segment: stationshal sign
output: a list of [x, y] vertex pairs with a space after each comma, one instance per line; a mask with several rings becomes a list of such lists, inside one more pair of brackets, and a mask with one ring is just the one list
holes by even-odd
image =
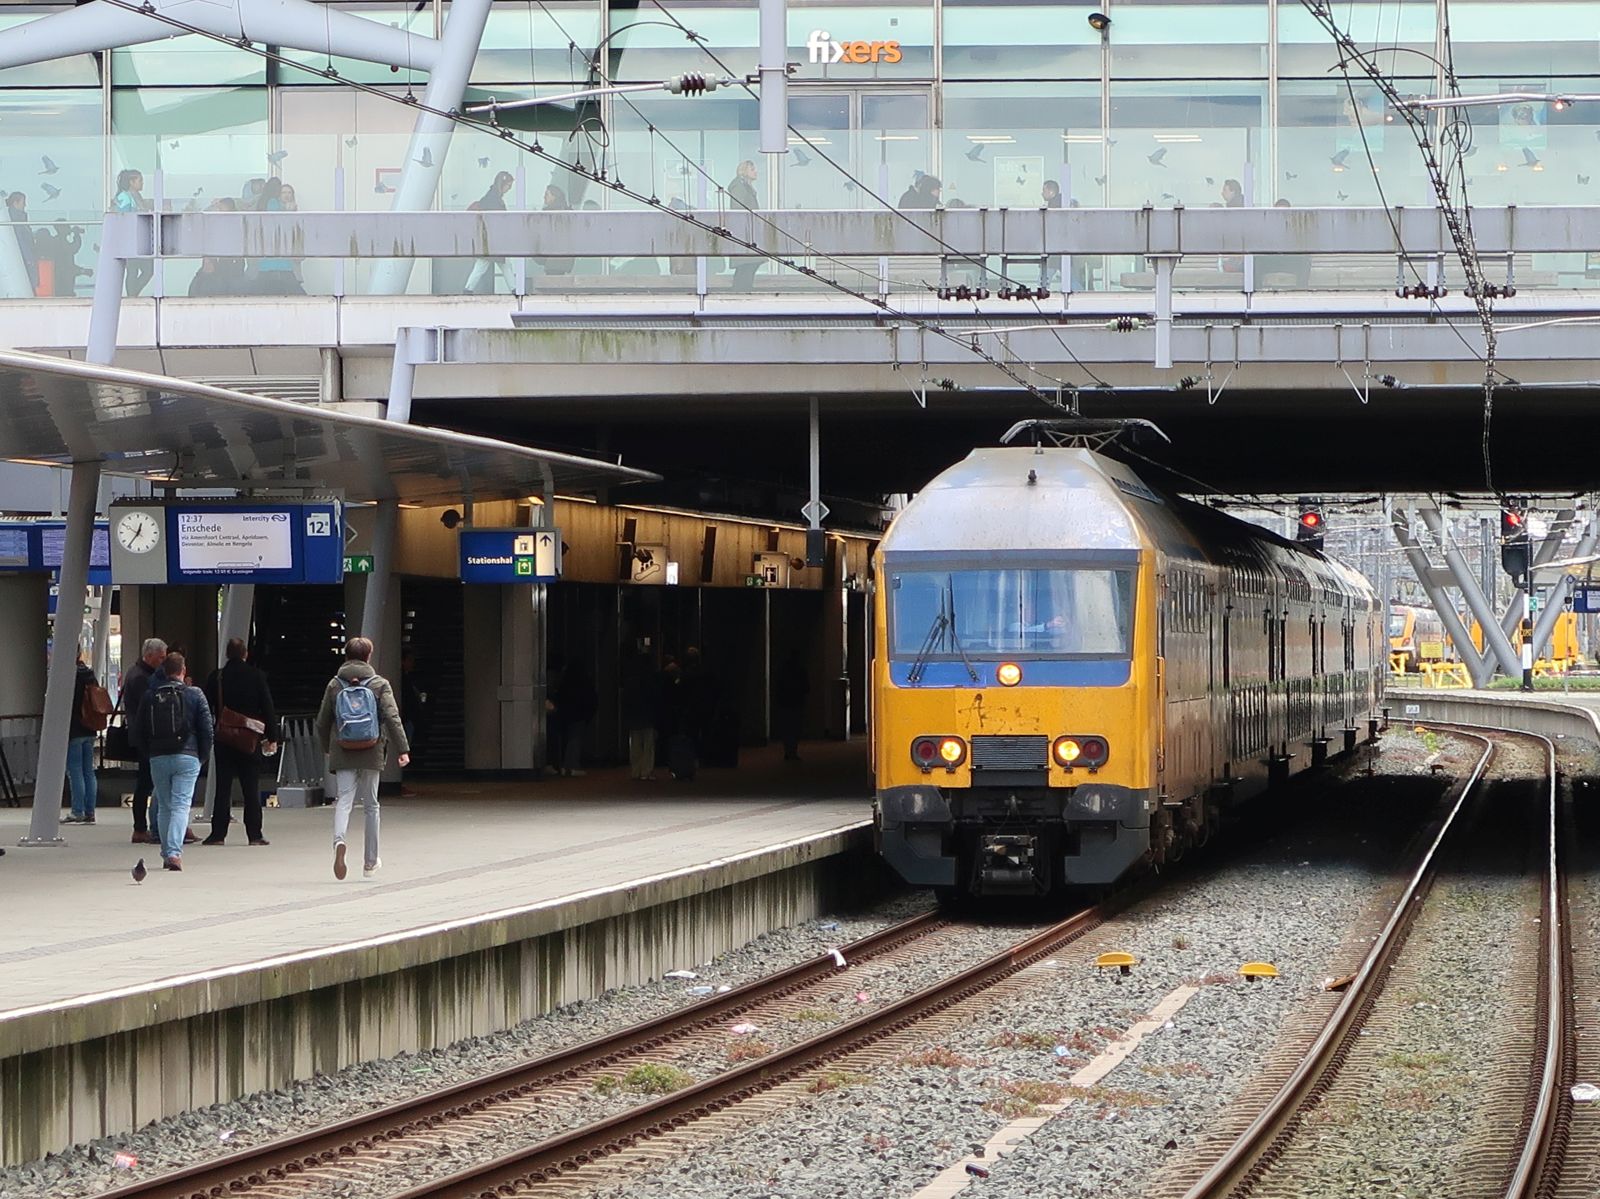
[[831, 65], [846, 64], [899, 63], [902, 58], [900, 42], [896, 40], [836, 40], [829, 31], [819, 29], [811, 32], [806, 42], [810, 62], [814, 64]]

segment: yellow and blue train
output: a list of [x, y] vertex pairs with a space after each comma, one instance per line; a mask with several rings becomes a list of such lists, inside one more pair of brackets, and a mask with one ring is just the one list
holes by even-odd
[[950, 895], [1034, 894], [1106, 886], [1142, 864], [1168, 863], [1209, 837], [1228, 808], [1373, 736], [1388, 662], [1384, 609], [1365, 577], [1335, 560], [1207, 507], [1155, 490], [1124, 464], [1087, 448], [1005, 446], [978, 450], [934, 479], [896, 518], [877, 552], [872, 710], [876, 829], [881, 854], [906, 881]]

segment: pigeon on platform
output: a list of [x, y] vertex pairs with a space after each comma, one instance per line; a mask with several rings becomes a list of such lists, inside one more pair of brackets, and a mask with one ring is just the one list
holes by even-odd
[[132, 870], [132, 876], [136, 884], [143, 882], [147, 875], [147, 870], [142, 856], [136, 863]]

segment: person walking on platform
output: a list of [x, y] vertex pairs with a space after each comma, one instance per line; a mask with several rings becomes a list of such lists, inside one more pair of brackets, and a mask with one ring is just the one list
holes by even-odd
[[[159, 638], [148, 638], [141, 645], [141, 658], [130, 670], [124, 682], [120, 699], [131, 742], [134, 719], [151, 684], [168, 652], [167, 644]], [[153, 802], [153, 787], [148, 758], [135, 741], [132, 746], [137, 756], [137, 775], [133, 797], [133, 844], [160, 844], [159, 807]]]
[[247, 661], [247, 646], [241, 638], [229, 639], [225, 651], [225, 664], [209, 676], [204, 692], [215, 721], [215, 755], [216, 785], [211, 831], [204, 845], [223, 845], [231, 819], [232, 790], [236, 779], [243, 793], [244, 825], [250, 846], [268, 846], [263, 830], [258, 751], [273, 754], [280, 734], [274, 704], [264, 673]]
[[621, 693], [622, 718], [628, 735], [631, 775], [636, 782], [653, 780], [656, 752], [656, 725], [659, 714], [659, 678], [649, 654], [640, 652], [623, 683]]
[[379, 779], [391, 747], [396, 753], [396, 763], [403, 768], [410, 762], [409, 745], [391, 684], [369, 665], [375, 647], [369, 638], [355, 636], [345, 646], [346, 661], [327, 686], [315, 723], [317, 738], [337, 783], [334, 816], [334, 875], [340, 881], [346, 877], [346, 833], [355, 798], [359, 791], [365, 814], [364, 877], [373, 877], [382, 866], [379, 850]]
[[164, 869], [181, 872], [182, 851], [188, 834], [190, 810], [202, 762], [212, 753], [214, 729], [210, 709], [201, 690], [185, 683], [186, 663], [182, 654], [168, 653], [160, 673], [150, 685], [134, 717], [131, 736], [147, 758], [161, 817], [161, 845]]
[[110, 707], [106, 693], [99, 685], [93, 671], [85, 662], [80, 649], [77, 660], [77, 673], [69, 722], [69, 736], [66, 767], [71, 796], [72, 813], [62, 823], [95, 824], [98, 786], [94, 765], [94, 747], [97, 733], [106, 727]]

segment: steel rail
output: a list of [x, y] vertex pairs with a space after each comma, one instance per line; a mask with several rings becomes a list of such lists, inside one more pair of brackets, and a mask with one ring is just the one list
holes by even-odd
[[[601, 1066], [798, 989], [838, 971], [838, 961], [831, 952], [661, 1016], [544, 1056], [340, 1121], [105, 1192], [104, 1199], [190, 1199], [239, 1193], [246, 1186], [277, 1182], [334, 1162], [355, 1150], [416, 1132], [429, 1124], [515, 1098], [583, 1069]], [[945, 926], [950, 922], [935, 910], [898, 923], [840, 948], [850, 964], [882, 955]]]
[[588, 1164], [654, 1136], [661, 1135], [792, 1080], [810, 1070], [932, 1016], [1010, 976], [1096, 928], [1129, 900], [1124, 896], [1079, 913], [946, 980], [842, 1026], [708, 1080], [606, 1119], [562, 1134], [445, 1177], [402, 1191], [392, 1199], [496, 1199]]
[[1484, 743], [1484, 750], [1394, 907], [1384, 927], [1322, 1031], [1291, 1074], [1261, 1112], [1199, 1180], [1184, 1193], [1183, 1199], [1218, 1199], [1253, 1181], [1282, 1147], [1284, 1135], [1309, 1096], [1316, 1092], [1347, 1054], [1362, 1019], [1379, 992], [1389, 964], [1399, 950], [1422, 905], [1419, 901], [1433, 885], [1441, 848], [1493, 757], [1494, 745], [1490, 738], [1467, 734]]
[[1563, 1089], [1575, 1055], [1564, 881], [1558, 842], [1559, 791], [1555, 743], [1540, 734], [1484, 726], [1453, 723], [1440, 726], [1484, 742], [1483, 752], [1360, 970], [1319, 1036], [1267, 1106], [1198, 1182], [1185, 1192], [1184, 1199], [1216, 1199], [1248, 1189], [1281, 1151], [1292, 1123], [1338, 1068], [1378, 993], [1436, 874], [1440, 848], [1493, 757], [1493, 737], [1524, 736], [1544, 743], [1548, 765], [1546, 828], [1548, 852], [1541, 880], [1540, 1008], [1536, 1031], [1540, 1052], [1522, 1144], [1503, 1191], [1506, 1199], [1546, 1199], [1553, 1195], [1570, 1128], [1571, 1102]]

